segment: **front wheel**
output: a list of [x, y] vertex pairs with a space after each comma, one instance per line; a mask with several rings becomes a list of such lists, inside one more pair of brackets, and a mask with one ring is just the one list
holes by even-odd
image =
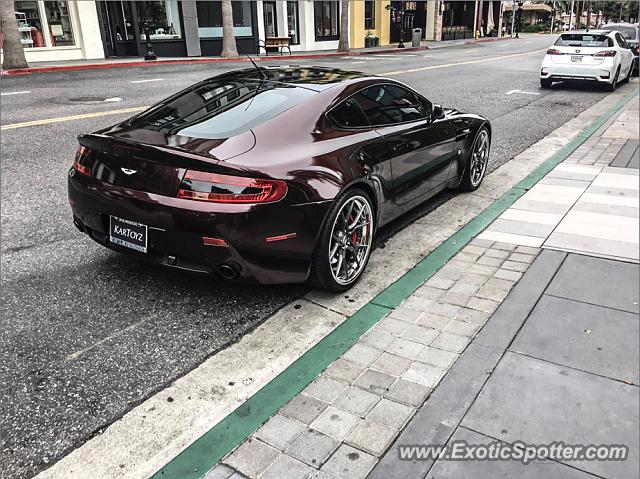
[[550, 88], [552, 85], [552, 80], [548, 79], [541, 78], [540, 80], [540, 84], [541, 88], [546, 89]]
[[314, 255], [310, 278], [313, 284], [322, 289], [334, 292], [345, 291], [355, 284], [363, 272], [367, 264], [371, 253], [375, 219], [373, 212], [372, 201], [367, 193], [357, 187], [347, 191], [336, 200], [330, 210], [320, 234]]
[[480, 185], [485, 175], [489, 158], [490, 144], [490, 137], [487, 127], [482, 127], [477, 134], [473, 144], [469, 160], [463, 172], [460, 187], [461, 191], [472, 191], [477, 189]]

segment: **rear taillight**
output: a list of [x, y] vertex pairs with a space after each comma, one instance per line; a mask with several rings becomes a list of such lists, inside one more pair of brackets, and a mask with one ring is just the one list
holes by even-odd
[[546, 54], [551, 55], [563, 55], [564, 53], [559, 50], [552, 48], [548, 49], [547, 48]]
[[287, 183], [280, 180], [257, 179], [188, 170], [183, 179], [177, 194], [178, 198], [221, 203], [266, 203], [280, 201], [287, 193]]
[[617, 52], [614, 50], [602, 50], [604, 51], [600, 51], [593, 54], [594, 57], [615, 57]]
[[74, 158], [73, 168], [79, 173], [86, 176], [92, 176], [90, 167], [87, 164], [87, 163], [91, 156], [91, 150], [81, 145], [80, 145], [76, 153], [75, 160]]

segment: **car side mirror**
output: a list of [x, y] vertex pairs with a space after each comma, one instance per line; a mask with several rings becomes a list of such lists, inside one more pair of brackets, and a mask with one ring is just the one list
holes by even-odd
[[445, 118], [445, 116], [444, 109], [439, 105], [433, 105], [432, 118], [435, 120], [437, 120]]

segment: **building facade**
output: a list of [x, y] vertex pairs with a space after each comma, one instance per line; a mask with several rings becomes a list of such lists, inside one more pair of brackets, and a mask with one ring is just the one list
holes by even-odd
[[16, 0], [14, 6], [22, 43], [25, 52], [25, 56], [28, 62], [49, 61], [60, 61], [104, 58], [102, 41], [99, 31], [97, 10], [94, 2], [78, 1]]

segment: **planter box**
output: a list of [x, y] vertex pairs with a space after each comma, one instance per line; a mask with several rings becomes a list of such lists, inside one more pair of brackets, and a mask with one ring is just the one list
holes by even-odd
[[371, 37], [365, 37], [365, 48], [377, 47], [379, 44], [379, 38]]

